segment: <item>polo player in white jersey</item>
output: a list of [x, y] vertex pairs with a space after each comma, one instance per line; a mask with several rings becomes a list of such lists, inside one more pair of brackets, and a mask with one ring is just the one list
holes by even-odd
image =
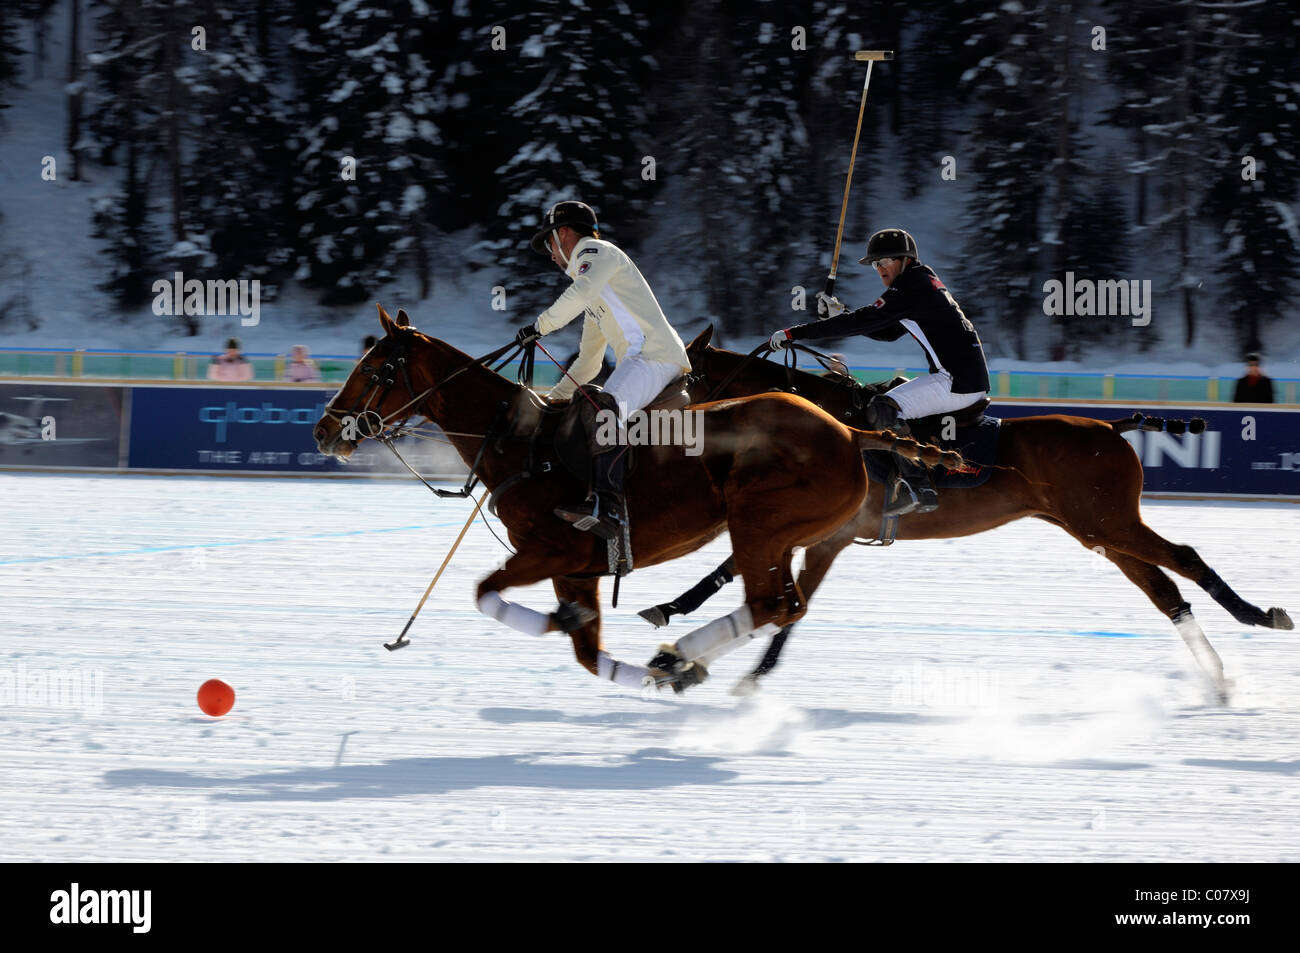
[[578, 358], [547, 396], [552, 400], [573, 399], [576, 386], [588, 383], [600, 372], [607, 345], [614, 350], [616, 365], [601, 391], [581, 398], [580, 413], [592, 455], [594, 494], [586, 500], [555, 508], [556, 515], [609, 540], [621, 532], [624, 511], [623, 488], [627, 448], [597, 443], [597, 413], [604, 408], [619, 414], [623, 423], [630, 412], [644, 408], [674, 379], [690, 371], [690, 363], [683, 341], [668, 322], [646, 280], [625, 252], [600, 237], [595, 212], [581, 201], [561, 201], [545, 214], [542, 227], [531, 240], [532, 250], [550, 257], [574, 282], [534, 323], [521, 328], [516, 339], [521, 345], [563, 327], [582, 314], [584, 319]]

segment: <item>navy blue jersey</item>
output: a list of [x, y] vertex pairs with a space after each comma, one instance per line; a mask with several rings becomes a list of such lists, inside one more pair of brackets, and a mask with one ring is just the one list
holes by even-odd
[[890, 287], [872, 304], [827, 320], [788, 329], [793, 340], [810, 340], [862, 334], [877, 340], [892, 341], [910, 333], [926, 352], [931, 373], [943, 370], [952, 376], [952, 393], [987, 393], [990, 386], [986, 360], [978, 333], [934, 271], [928, 266], [913, 261], [898, 276]]

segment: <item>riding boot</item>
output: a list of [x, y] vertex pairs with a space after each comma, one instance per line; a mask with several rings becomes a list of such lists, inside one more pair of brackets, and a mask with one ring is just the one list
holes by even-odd
[[929, 513], [938, 508], [938, 497], [928, 467], [894, 453], [894, 476], [890, 483], [891, 491], [883, 511], [884, 517], [895, 517], [913, 513]]
[[613, 539], [621, 533], [625, 518], [624, 484], [627, 454], [625, 447], [615, 447], [595, 456], [592, 461], [593, 485], [593, 495], [581, 503], [561, 506], [555, 509], [556, 515], [573, 523], [575, 528], [591, 532], [604, 539]]

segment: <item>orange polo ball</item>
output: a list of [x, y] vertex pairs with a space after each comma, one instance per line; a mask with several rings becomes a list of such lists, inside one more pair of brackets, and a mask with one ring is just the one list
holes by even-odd
[[198, 705], [203, 712], [211, 716], [223, 716], [232, 709], [235, 699], [235, 693], [233, 688], [225, 682], [218, 679], [209, 679], [200, 686], [197, 693], [197, 699]]

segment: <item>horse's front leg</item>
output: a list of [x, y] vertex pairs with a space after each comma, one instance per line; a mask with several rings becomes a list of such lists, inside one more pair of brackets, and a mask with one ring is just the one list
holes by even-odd
[[552, 631], [572, 633], [600, 616], [598, 607], [562, 601], [556, 611], [545, 614], [503, 599], [500, 593], [508, 588], [535, 584], [563, 572], [573, 571], [578, 567], [557, 562], [554, 552], [521, 549], [505, 562], [503, 566], [480, 582], [477, 588], [477, 606], [480, 612], [524, 634], [539, 635]]
[[601, 622], [599, 612], [599, 578], [579, 579], [557, 576], [552, 581], [561, 605], [571, 605], [594, 614], [589, 620], [577, 628], [569, 631], [578, 662], [590, 672], [600, 678], [609, 680], [624, 687], [638, 689], [654, 684], [654, 675], [650, 669], [615, 659], [605, 651], [601, 637]]

